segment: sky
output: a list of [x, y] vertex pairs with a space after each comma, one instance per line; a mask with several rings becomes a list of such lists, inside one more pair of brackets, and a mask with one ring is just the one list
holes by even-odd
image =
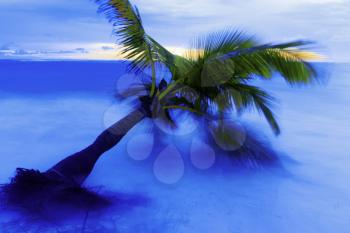
[[[181, 54], [189, 46], [192, 39], [209, 32], [230, 28], [242, 30], [257, 37], [263, 42], [283, 42], [298, 39], [305, 39], [317, 42], [311, 47], [315, 51], [321, 53], [327, 57], [327, 61], [344, 62], [350, 62], [350, 8], [350, 0], [190, 0], [133, 0], [132, 3], [138, 6], [147, 32], [158, 41], [177, 54]], [[116, 43], [116, 39], [112, 33], [112, 27], [106, 20], [103, 15], [97, 13], [97, 5], [91, 0], [0, 0], [0, 59], [121, 59]]]

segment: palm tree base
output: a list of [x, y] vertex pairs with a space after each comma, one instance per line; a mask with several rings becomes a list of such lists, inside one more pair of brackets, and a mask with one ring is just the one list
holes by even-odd
[[40, 171], [29, 169], [18, 168], [16, 171], [16, 175], [12, 178], [10, 183], [6, 184], [1, 187], [1, 202], [4, 208], [13, 208], [28, 211], [32, 214], [34, 213], [45, 215], [54, 211], [58, 208], [67, 207], [73, 210], [78, 210], [87, 211], [93, 209], [98, 209], [108, 207], [111, 203], [109, 200], [88, 189], [60, 179], [53, 178], [47, 175], [47, 173], [41, 173]]

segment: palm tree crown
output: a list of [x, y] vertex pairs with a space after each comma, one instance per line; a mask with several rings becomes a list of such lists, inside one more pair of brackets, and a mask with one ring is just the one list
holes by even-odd
[[[179, 56], [170, 52], [147, 34], [143, 26], [139, 10], [127, 0], [95, 0], [99, 5], [99, 11], [105, 14], [114, 27], [114, 31], [122, 48], [122, 53], [130, 62], [129, 71], [139, 73], [147, 69], [151, 70], [150, 84], [146, 85], [150, 96], [158, 103], [154, 111], [163, 112], [165, 117], [172, 121], [169, 113], [169, 109], [180, 109], [193, 112], [211, 119], [220, 119], [227, 113], [234, 111], [239, 113], [246, 109], [254, 108], [263, 114], [275, 134], [280, 134], [280, 129], [272, 111], [274, 98], [264, 90], [251, 84], [251, 80], [258, 78], [270, 79], [274, 73], [279, 73], [284, 80], [291, 85], [312, 83], [317, 77], [316, 71], [307, 60], [313, 58], [317, 58], [316, 54], [305, 51], [306, 46], [311, 43], [307, 41], [293, 41], [288, 43], [274, 44], [261, 44], [255, 38], [233, 29], [212, 33], [194, 40], [191, 47], [184, 56]], [[157, 69], [161, 66], [166, 66], [171, 75], [171, 79], [167, 83], [164, 79], [157, 85], [156, 80], [163, 77], [157, 77]]]

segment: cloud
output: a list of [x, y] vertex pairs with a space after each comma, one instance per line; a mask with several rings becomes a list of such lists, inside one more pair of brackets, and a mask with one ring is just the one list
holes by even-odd
[[102, 46], [102, 48], [101, 46], [102, 50], [107, 51], [115, 50], [115, 47], [109, 46]]
[[38, 53], [37, 51], [31, 50], [17, 49], [13, 50], [15, 49], [3, 49], [1, 50], [0, 51], [0, 55], [9, 56], [14, 56], [19, 55], [17, 56], [24, 55], [34, 55]]
[[241, 11], [242, 9], [247, 10], [249, 7], [251, 10], [249, 16], [251, 17], [254, 11], [254, 15], [260, 12], [282, 12], [289, 11], [294, 8], [307, 6], [340, 3], [344, 3], [345, 0], [269, 0], [250, 0], [246, 1], [234, 0], [190, 0], [192, 1], [184, 0], [175, 0], [171, 1], [157, 0], [150, 0], [146, 1], [140, 0], [131, 1], [138, 6], [143, 13], [149, 13], [160, 14], [170, 16], [200, 17], [207, 16], [219, 16], [219, 15]]
[[16, 45], [13, 43], [8, 43], [4, 44], [0, 46], [0, 50], [10, 50], [14, 49]]
[[88, 51], [84, 48], [77, 48], [72, 52], [84, 53], [88, 53]]
[[[275, 41], [283, 41], [295, 39], [311, 39], [329, 47], [335, 54], [349, 52], [348, 48], [342, 48], [346, 43], [350, 43], [350, 1], [346, 0], [212, 0], [173, 0], [169, 1], [159, 0], [131, 0], [140, 10], [147, 32], [162, 44], [179, 51], [188, 46], [192, 38], [208, 32], [233, 27], [246, 31], [250, 34], [257, 34], [264, 42]], [[103, 16], [96, 13], [97, 7], [92, 1], [80, 0], [52, 0], [48, 1], [36, 0], [11, 0], [7, 1], [0, 1], [0, 21], [5, 22], [0, 29], [0, 44], [9, 44], [12, 46], [0, 47], [1, 54], [16, 50], [11, 42], [28, 51], [40, 51], [43, 57], [44, 51], [54, 51], [61, 56], [76, 54], [90, 56], [98, 53], [98, 57], [115, 54], [117, 47], [113, 45], [112, 26], [105, 20]], [[73, 51], [77, 48], [85, 48], [89, 53]], [[46, 52], [51, 56], [55, 54]]]
[[82, 55], [87, 54], [90, 52], [84, 48], [78, 48], [70, 50], [30, 50], [16, 47], [15, 49], [14, 46], [2, 45], [0, 51], [0, 57], [7, 58], [7, 59], [12, 58], [53, 58], [57, 57], [57, 58], [67, 55], [65, 56], [76, 55]]

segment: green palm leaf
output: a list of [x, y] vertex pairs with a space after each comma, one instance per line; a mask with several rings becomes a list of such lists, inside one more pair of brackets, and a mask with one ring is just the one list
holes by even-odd
[[118, 42], [122, 45], [122, 53], [126, 59], [130, 60], [130, 64], [129, 67], [131, 71], [139, 72], [149, 68], [152, 70], [152, 84], [151, 95], [153, 95], [155, 91], [156, 75], [156, 64], [161, 63], [166, 65], [171, 68], [173, 65], [174, 55], [164, 48], [145, 32], [138, 9], [131, 4], [129, 0], [95, 0], [99, 6], [99, 11], [105, 14], [107, 18], [114, 26], [114, 32], [118, 38]]
[[271, 128], [275, 134], [280, 134], [280, 128], [271, 109], [273, 106], [274, 98], [266, 92], [261, 89], [257, 87], [246, 84], [238, 83], [229, 86], [231, 87], [236, 95], [231, 97], [235, 99], [236, 108], [241, 111], [247, 108], [255, 107], [258, 111], [262, 113], [269, 124]]
[[[304, 60], [315, 55], [302, 49], [307, 45], [311, 44], [311, 42], [303, 41], [295, 41], [293, 42], [278, 44], [269, 44], [259, 45], [247, 48], [239, 49], [219, 56], [211, 60], [218, 62], [219, 60], [221, 63], [231, 61], [237, 67], [236, 74], [247, 75], [255, 74], [264, 78], [270, 78], [273, 72], [277, 72], [290, 84], [305, 84], [313, 82], [317, 77], [317, 73], [310, 63]], [[211, 63], [216, 66], [214, 62]]]

